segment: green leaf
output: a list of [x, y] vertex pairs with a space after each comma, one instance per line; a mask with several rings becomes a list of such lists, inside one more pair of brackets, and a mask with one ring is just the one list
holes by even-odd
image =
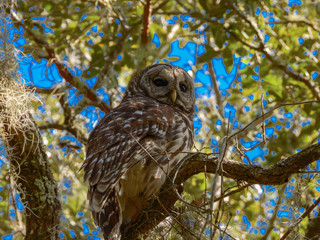
[[208, 11], [208, 3], [207, 2], [209, 1], [205, 0], [199, 0], [200, 5], [201, 5], [204, 10]]
[[233, 54], [231, 49], [227, 47], [222, 51], [222, 55], [224, 59], [224, 61], [226, 60], [230, 60], [230, 58], [233, 62]]
[[227, 37], [226, 33], [223, 28], [218, 28], [216, 32], [213, 32], [213, 34], [215, 41], [216, 45], [220, 48], [222, 48], [227, 39]]
[[50, 12], [50, 11], [52, 8], [52, 4], [50, 3], [46, 3], [44, 7], [46, 10], [46, 11]]
[[206, 52], [197, 58], [197, 64], [199, 64], [210, 61], [211, 60], [215, 57], [219, 55], [221, 52], [222, 51], [217, 51], [212, 48], [211, 46], [207, 45], [205, 45]]
[[75, 28], [77, 26], [77, 22], [73, 21], [67, 26], [70, 28]]
[[248, 53], [249, 52], [248, 49], [244, 48], [245, 47], [241, 47], [239, 48], [238, 48], [235, 50], [238, 55], [241, 56], [246, 56]]

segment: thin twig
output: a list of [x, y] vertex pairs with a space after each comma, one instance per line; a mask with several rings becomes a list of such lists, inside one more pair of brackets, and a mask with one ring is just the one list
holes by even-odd
[[162, 203], [158, 197], [156, 198], [158, 202], [163, 208], [163, 210], [165, 210], [170, 217], [176, 222], [185, 230], [194, 237], [196, 238], [194, 239], [199, 239], [199, 240], [201, 239], [197, 236], [191, 231], [182, 224], [181, 224], [179, 220], [170, 213], [169, 212], [166, 208]]
[[220, 200], [221, 199], [228, 197], [239, 192], [240, 192], [246, 188], [252, 185], [251, 183], [248, 183], [244, 185], [235, 190], [231, 191], [228, 193], [223, 194], [223, 195], [218, 197], [214, 200], [215, 202]]
[[[266, 168], [261, 166], [250, 165], [228, 160], [223, 160], [223, 173], [225, 177], [231, 178], [240, 181], [245, 181], [249, 184], [255, 184], [278, 185], [288, 182], [289, 177], [294, 173], [298, 173], [300, 169], [304, 169], [309, 164], [319, 159], [320, 155], [320, 143], [311, 146], [285, 159], [280, 160], [279, 162]], [[184, 162], [177, 172], [177, 168], [170, 173], [171, 178], [166, 180], [161, 191], [158, 196], [164, 207], [170, 211], [178, 199], [176, 192], [172, 188], [172, 178], [177, 186], [183, 183], [189, 178], [194, 175], [204, 171], [204, 168], [207, 173], [216, 173], [219, 163], [218, 159], [214, 157], [210, 159], [208, 154], [193, 154], [191, 158]], [[154, 220], [154, 222], [146, 221], [146, 215], [141, 215], [136, 223], [129, 227], [129, 228], [125, 235], [127, 239], [135, 239], [138, 235], [136, 234], [144, 234], [166, 218], [168, 215], [163, 211], [163, 207], [154, 202], [148, 207], [147, 217]], [[222, 174], [219, 170], [218, 174]]]
[[86, 144], [88, 139], [77, 129], [75, 129], [75, 128], [65, 124], [53, 123], [47, 123], [49, 124], [40, 125], [39, 128], [40, 130], [51, 129], [64, 130], [70, 133], [81, 142], [81, 143]]
[[[214, 70], [212, 60], [208, 61], [208, 69], [213, 87], [214, 93], [215, 93], [216, 101], [218, 107], [218, 111], [217, 111], [219, 115], [218, 114], [219, 119], [223, 122], [225, 122], [224, 111], [223, 107], [222, 96], [219, 89], [218, 83]], [[222, 129], [224, 133], [226, 133], [226, 129], [224, 124], [222, 124]]]
[[304, 18], [305, 19], [288, 19], [276, 21], [269, 21], [268, 24], [296, 24], [300, 25], [298, 24], [306, 25], [310, 26], [312, 29], [318, 32], [320, 32], [320, 27], [319, 27], [314, 23]]
[[98, 107], [103, 111], [108, 113], [111, 109], [111, 107], [100, 99], [96, 94], [95, 92], [94, 92], [90, 89], [78, 79], [73, 76], [59, 59], [59, 57], [55, 54], [54, 49], [49, 46], [48, 43], [41, 39], [37, 37], [31, 29], [30, 29], [24, 24], [22, 22], [18, 17], [13, 11], [11, 11], [11, 15], [12, 19], [14, 19], [17, 26], [22, 26], [26, 32], [35, 42], [38, 46], [45, 49], [48, 55], [48, 56], [51, 60], [51, 62], [55, 64], [57, 68], [59, 73], [65, 80], [66, 81], [79, 90], [80, 93], [84, 93], [85, 96], [93, 102], [97, 103]]
[[304, 213], [303, 215], [299, 217], [297, 221], [291, 226], [289, 228], [285, 233], [280, 239], [281, 240], [283, 240], [287, 238], [285, 237], [289, 237], [288, 236], [294, 229], [299, 223], [301, 223], [304, 218], [308, 216], [311, 211], [320, 203], [320, 196]]
[[254, 31], [258, 37], [259, 43], [258, 45], [254, 45], [250, 44], [245, 41], [232, 31], [224, 26], [225, 31], [229, 32], [229, 34], [237, 40], [245, 45], [250, 48], [264, 54], [273, 64], [276, 67], [281, 70], [292, 78], [298, 81], [302, 82], [309, 88], [313, 95], [317, 100], [320, 100], [320, 94], [319, 90], [314, 83], [307, 78], [290, 69], [285, 65], [281, 63], [273, 56], [272, 57], [271, 51], [267, 48], [265, 47], [264, 42], [264, 38], [261, 32], [258, 27], [257, 23], [253, 21], [247, 17], [247, 14], [243, 13], [232, 1], [228, 0], [229, 4], [234, 10], [239, 17], [249, 24], [249, 25]]
[[[223, 174], [222, 166], [222, 162], [224, 158], [227, 148], [228, 144], [230, 119], [230, 112], [229, 114], [227, 131], [227, 135], [224, 139], [220, 152], [220, 154], [218, 158], [218, 164], [216, 169], [215, 174], [214, 180], [212, 186], [210, 204], [210, 211], [207, 215], [207, 217], [204, 225], [201, 232], [202, 234], [205, 230], [206, 226], [208, 223], [209, 220], [210, 222], [210, 227], [211, 229], [212, 227], [212, 219], [213, 207], [215, 196], [214, 194], [215, 192], [217, 181], [218, 173], [221, 172], [219, 173]], [[210, 235], [211, 239], [213, 237], [213, 233], [212, 229], [210, 231]]]
[[318, 101], [308, 101], [292, 103], [283, 103], [278, 105], [274, 107], [270, 110], [264, 114], [258, 117], [254, 120], [238, 131], [232, 134], [228, 137], [228, 141], [234, 138], [235, 136], [240, 137], [246, 133], [247, 131], [251, 130], [261, 123], [262, 123], [262, 121], [270, 116], [271, 116], [272, 112], [281, 107], [288, 106], [301, 105], [305, 104], [309, 104], [320, 103], [320, 100], [316, 100]]
[[285, 184], [279, 189], [278, 190], [278, 199], [275, 207], [273, 211], [273, 215], [272, 216], [268, 222], [268, 226], [266, 232], [260, 240], [267, 240], [268, 237], [274, 228], [274, 224], [273, 224], [276, 219], [280, 206], [282, 199], [283, 194], [285, 189], [287, 186], [287, 184]]

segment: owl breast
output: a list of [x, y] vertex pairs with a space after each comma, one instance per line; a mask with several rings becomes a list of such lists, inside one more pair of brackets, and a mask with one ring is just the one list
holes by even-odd
[[144, 145], [153, 149], [153, 152], [150, 152], [133, 167], [124, 174], [120, 180], [117, 186], [120, 204], [123, 214], [123, 223], [125, 224], [131, 222], [140, 212], [147, 205], [149, 200], [152, 199], [159, 190], [174, 167], [185, 157], [192, 147], [193, 131], [193, 125], [189, 118], [178, 110], [174, 114], [174, 123], [168, 130], [165, 136], [157, 138], [152, 137], [147, 140]]
[[120, 239], [127, 225], [135, 221], [138, 216], [151, 198], [155, 196], [170, 173], [189, 152], [193, 143], [193, 121], [195, 106], [195, 92], [193, 80], [189, 74], [181, 68], [164, 64], [156, 64], [147, 67], [136, 75], [130, 82], [126, 90], [121, 104], [104, 116], [90, 134], [87, 146], [87, 157], [81, 168], [84, 168], [84, 180], [89, 182], [88, 195], [89, 204], [95, 224], [101, 228], [105, 239]]

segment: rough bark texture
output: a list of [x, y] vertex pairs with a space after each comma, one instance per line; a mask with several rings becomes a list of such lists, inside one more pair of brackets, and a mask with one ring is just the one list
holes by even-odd
[[[22, 192], [19, 193], [24, 200], [26, 224], [26, 235], [25, 239], [29, 240], [40, 239], [59, 239], [59, 233], [61, 213], [61, 205], [59, 197], [57, 184], [54, 178], [45, 152], [43, 149], [41, 135], [32, 119], [19, 119], [22, 121], [30, 121], [29, 127], [19, 128], [9, 127], [8, 121], [9, 117], [6, 119], [1, 119], [3, 124], [2, 127], [7, 137], [4, 141], [6, 149], [6, 156], [10, 163], [11, 173], [15, 175], [16, 184]], [[0, 105], [0, 110], [4, 111]]]
[[[138, 239], [148, 233], [148, 231], [152, 229], [171, 214], [174, 215], [171, 211], [178, 198], [175, 189], [182, 190], [181, 187], [186, 180], [192, 176], [201, 172], [215, 173], [218, 163], [218, 159], [202, 154], [195, 154], [179, 168], [174, 170], [163, 186], [161, 191], [157, 197], [144, 212], [142, 212], [137, 222], [130, 225], [122, 239]], [[224, 160], [222, 166], [223, 170], [218, 174], [240, 181], [245, 181], [252, 184], [279, 185], [286, 183], [292, 174], [297, 173], [311, 163], [320, 159], [320, 143], [310, 146], [302, 151], [285, 159], [281, 160], [277, 163], [268, 167], [253, 166], [229, 160]], [[176, 188], [174, 188], [172, 183], [173, 179]]]

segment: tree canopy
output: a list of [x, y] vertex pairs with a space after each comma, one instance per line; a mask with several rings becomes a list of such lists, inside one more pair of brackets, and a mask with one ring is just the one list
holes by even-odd
[[17, 239], [103, 239], [100, 231], [94, 226], [86, 197], [87, 185], [83, 183], [83, 172], [78, 171], [85, 157], [85, 147], [89, 133], [101, 118], [120, 103], [125, 87], [134, 75], [148, 65], [160, 62], [182, 67], [194, 78], [196, 90], [195, 143], [191, 153], [172, 173], [159, 193], [134, 224], [127, 229], [123, 239], [286, 239], [316, 238], [320, 236], [319, 204], [320, 200], [320, 76], [320, 40], [320, 4], [313, 0], [266, 1], [230, 0], [193, 0], [93, 1], [69, 0], [27, 1], [17, 0], [0, 2], [0, 59], [0, 235], [4, 240]]

